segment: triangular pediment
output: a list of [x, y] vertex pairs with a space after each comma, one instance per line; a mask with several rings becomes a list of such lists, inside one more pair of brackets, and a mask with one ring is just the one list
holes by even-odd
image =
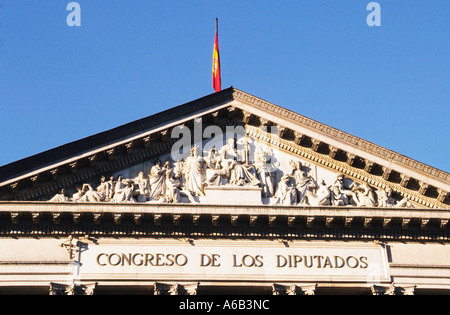
[[[231, 87], [222, 91], [116, 128], [39, 154], [4, 166], [0, 168], [0, 200], [49, 201], [64, 188], [67, 202], [72, 202], [78, 187], [88, 184], [95, 191], [101, 186], [100, 179], [103, 175], [108, 180], [112, 175], [116, 182], [119, 175], [130, 181], [132, 199], [109, 196], [101, 200], [84, 197], [83, 202], [152, 202], [225, 203], [231, 198], [238, 203], [246, 203], [335, 206], [407, 206], [450, 209], [450, 174], [293, 112]], [[335, 197], [321, 203], [320, 197], [333, 190], [338, 184], [345, 193], [341, 203]], [[140, 171], [150, 188], [145, 194], [138, 193]], [[155, 173], [163, 168], [167, 161], [172, 172], [158, 177]], [[191, 147], [197, 147], [195, 160], [192, 156]], [[161, 166], [155, 166], [160, 160]]]

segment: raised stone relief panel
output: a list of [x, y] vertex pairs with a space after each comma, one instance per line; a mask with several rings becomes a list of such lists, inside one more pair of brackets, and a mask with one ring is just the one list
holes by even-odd
[[374, 189], [364, 182], [358, 183], [340, 174], [318, 166], [282, 151], [277, 147], [255, 139], [243, 133], [232, 132], [189, 147], [185, 146], [161, 156], [156, 160], [150, 160], [112, 174], [105, 174], [97, 182], [85, 183], [78, 187], [67, 187], [50, 199], [51, 202], [166, 203], [192, 203], [253, 205], [262, 204], [294, 206], [294, 205], [327, 206], [402, 207], [413, 206], [407, 199], [396, 200], [390, 190]]

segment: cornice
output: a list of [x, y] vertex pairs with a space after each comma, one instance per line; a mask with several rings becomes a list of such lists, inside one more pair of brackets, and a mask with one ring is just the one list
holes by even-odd
[[363, 169], [358, 169], [349, 165], [347, 162], [342, 162], [332, 158], [327, 155], [319, 153], [310, 148], [303, 147], [291, 141], [286, 140], [280, 137], [271, 135], [260, 128], [248, 125], [245, 125], [248, 134], [255, 138], [269, 143], [273, 146], [288, 153], [295, 154], [304, 158], [317, 165], [320, 165], [343, 174], [352, 180], [365, 182], [372, 186], [382, 189], [390, 188], [402, 196], [407, 198], [414, 203], [424, 207], [450, 209], [450, 206], [438, 201], [434, 198], [427, 197], [420, 193], [403, 187], [399, 184], [390, 182], [382, 177], [384, 176], [376, 176], [371, 174]]
[[420, 173], [426, 176], [430, 176], [447, 184], [450, 184], [450, 174], [446, 172], [430, 166], [375, 144], [337, 129], [316, 121], [261, 99], [240, 90], [233, 89], [233, 98], [262, 110], [270, 115], [274, 115], [283, 119], [289, 120], [294, 123], [299, 124], [323, 135], [334, 138], [364, 151], [377, 156], [388, 161], [394, 162]]
[[273, 206], [236, 206], [205, 204], [198, 205], [182, 204], [91, 204], [35, 202], [0, 202], [0, 237], [62, 237], [69, 234], [87, 237], [104, 237], [108, 236], [127, 237], [215, 238], [250, 238], [287, 239], [332, 239], [336, 240], [351, 239], [402, 241], [431, 241], [446, 242], [450, 241], [448, 225], [450, 218], [450, 210], [432, 209], [349, 207]]

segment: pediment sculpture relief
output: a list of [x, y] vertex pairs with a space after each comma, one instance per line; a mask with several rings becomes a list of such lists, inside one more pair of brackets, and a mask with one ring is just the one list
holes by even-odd
[[398, 201], [393, 198], [391, 190], [375, 190], [365, 183], [360, 184], [353, 181], [348, 187], [344, 185], [344, 175], [338, 175], [333, 184], [326, 183], [324, 179], [316, 180], [310, 175], [310, 168], [304, 165], [299, 160], [289, 160], [290, 169], [286, 172], [281, 171], [268, 152], [261, 150], [254, 153], [254, 158], [250, 161], [248, 149], [237, 150], [235, 139], [231, 137], [220, 150], [213, 148], [206, 154], [200, 155], [198, 147], [191, 147], [189, 156], [182, 161], [156, 161], [147, 175], [141, 171], [136, 178], [125, 178], [120, 175], [115, 178], [102, 176], [98, 185], [94, 190], [93, 184], [85, 183], [70, 197], [64, 189], [48, 201], [53, 202], [98, 202], [121, 203], [179, 203], [184, 202], [197, 203], [201, 202], [206, 193], [206, 187], [232, 186], [236, 187], [251, 186], [261, 188], [261, 197], [270, 200], [270, 204], [285, 205], [335, 206], [340, 207], [350, 206], [363, 207], [412, 207], [411, 203], [406, 199]]

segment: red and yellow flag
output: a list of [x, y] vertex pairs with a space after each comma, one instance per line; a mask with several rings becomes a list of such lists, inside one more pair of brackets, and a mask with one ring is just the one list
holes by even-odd
[[220, 57], [219, 52], [218, 37], [217, 22], [217, 18], [216, 20], [216, 30], [214, 47], [213, 56], [212, 72], [213, 86], [213, 87], [216, 93], [217, 92], [221, 90], [221, 84], [220, 63]]

